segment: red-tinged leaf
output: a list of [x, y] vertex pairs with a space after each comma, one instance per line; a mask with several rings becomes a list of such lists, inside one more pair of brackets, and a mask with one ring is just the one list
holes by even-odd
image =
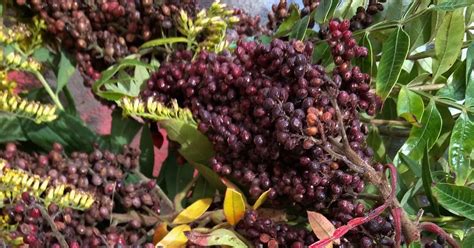
[[208, 233], [203, 233], [195, 231], [185, 232], [186, 237], [194, 244], [207, 247], [212, 246], [228, 246], [236, 248], [243, 248], [248, 246], [241, 240], [237, 236], [233, 231], [225, 229], [218, 229]]
[[245, 212], [246, 206], [244, 199], [242, 194], [231, 188], [227, 188], [225, 195], [224, 202], [224, 214], [226, 217], [228, 223], [232, 225], [236, 225], [243, 217]]
[[375, 218], [381, 214], [391, 203], [395, 195], [396, 188], [397, 182], [397, 170], [392, 164], [388, 164], [384, 170], [390, 170], [391, 174], [391, 192], [389, 198], [385, 200], [384, 204], [378, 207], [374, 210], [370, 212], [368, 216], [364, 217], [355, 218], [349, 221], [347, 224], [336, 229], [331, 237], [326, 238], [319, 241], [310, 245], [309, 248], [324, 248], [330, 244], [334, 241], [343, 237], [346, 233], [355, 228]]
[[[308, 219], [309, 222], [313, 231], [317, 237], [317, 238], [321, 240], [332, 237], [336, 229], [332, 223], [323, 215], [319, 213], [311, 211], [307, 211]], [[339, 244], [339, 240], [334, 240], [335, 244]], [[332, 247], [332, 243], [328, 246]]]
[[153, 134], [154, 152], [154, 158], [153, 175], [154, 177], [158, 177], [161, 170], [161, 168], [168, 155], [169, 140], [167, 138], [167, 134], [165, 129], [160, 128], [157, 133]]

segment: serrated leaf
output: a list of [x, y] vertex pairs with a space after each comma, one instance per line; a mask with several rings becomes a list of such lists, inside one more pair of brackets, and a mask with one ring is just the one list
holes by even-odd
[[241, 240], [238, 237], [233, 231], [225, 229], [218, 229], [208, 233], [202, 233], [195, 231], [191, 231], [185, 233], [187, 237], [192, 243], [197, 245], [206, 247], [213, 246], [228, 246], [238, 248], [244, 248], [248, 246]]
[[233, 189], [229, 188], [228, 187], [225, 194], [224, 203], [224, 214], [228, 223], [232, 225], [236, 225], [243, 217], [245, 213], [245, 208], [246, 208], [244, 200], [242, 194]]
[[140, 48], [141, 49], [149, 48], [159, 46], [172, 44], [177, 43], [187, 43], [190, 41], [186, 38], [182, 37], [170, 37], [166, 38], [161, 38], [149, 41], [144, 43]]
[[[334, 225], [323, 215], [319, 213], [311, 211], [307, 211], [308, 219], [308, 220], [313, 231], [318, 239], [320, 240], [332, 237], [336, 229]], [[333, 241], [337, 244], [340, 242], [337, 240]], [[332, 247], [332, 243], [326, 247]]]
[[423, 114], [424, 108], [423, 99], [417, 94], [411, 91], [404, 86], [402, 86], [398, 96], [397, 107], [397, 114], [413, 125], [419, 126], [418, 122], [421, 118]]
[[331, 19], [333, 15], [339, 1], [337, 0], [327, 0], [323, 1], [320, 1], [320, 3], [315, 13], [314, 18], [315, 21], [320, 24], [325, 23]]
[[166, 222], [163, 222], [159, 224], [158, 225], [155, 229], [154, 233], [153, 234], [152, 240], [154, 245], [158, 244], [169, 232], [168, 231]]
[[472, 160], [471, 154], [474, 148], [474, 117], [466, 113], [462, 113], [458, 118], [453, 129], [451, 137], [449, 149], [448, 151], [450, 164], [456, 174], [456, 179], [455, 181], [457, 185], [464, 185], [467, 180], [469, 175], [473, 170], [471, 162]]
[[[440, 114], [436, 107], [434, 101], [431, 101], [425, 109], [422, 118], [420, 122], [422, 126], [420, 127], [412, 127], [409, 138], [406, 141], [404, 145], [400, 148], [399, 153], [403, 153], [411, 158], [416, 161], [421, 160], [425, 147], [431, 148], [435, 143], [440, 133], [442, 125], [442, 119]], [[395, 159], [396, 165], [399, 160], [398, 155]]]
[[439, 203], [447, 209], [455, 212], [458, 214], [471, 220], [474, 220], [474, 190], [468, 187], [449, 184], [438, 184], [432, 188], [433, 194], [438, 200]]
[[469, 47], [467, 52], [466, 63], [466, 81], [467, 79], [466, 94], [465, 98], [466, 100], [465, 105], [469, 107], [474, 105], [474, 43], [472, 43]]
[[280, 25], [274, 35], [274, 37], [280, 37], [288, 35], [291, 31], [296, 23], [299, 19], [299, 13], [297, 5], [293, 4], [292, 4], [289, 9], [290, 9], [290, 14]]
[[61, 51], [61, 55], [60, 60], [58, 67], [57, 82], [56, 94], [58, 94], [68, 82], [71, 77], [74, 73], [75, 71], [75, 67], [71, 61], [68, 57], [65, 52]]
[[270, 193], [271, 189], [270, 189], [266, 191], [261, 194], [258, 198], [254, 204], [252, 208], [256, 210], [257, 209], [265, 202], [268, 197], [269, 193]]
[[200, 217], [205, 213], [212, 203], [212, 198], [206, 198], [204, 199], [200, 199], [196, 201], [179, 213], [172, 223], [175, 224], [187, 224], [192, 222], [196, 220]]
[[392, 33], [384, 44], [382, 51], [382, 56], [379, 65], [376, 81], [376, 90], [377, 94], [384, 100], [388, 97], [399, 77], [401, 72], [403, 63], [408, 53], [410, 43], [410, 39], [407, 33], [400, 27], [393, 31]]
[[474, 4], [474, 0], [447, 0], [449, 1], [445, 1], [435, 6], [434, 9], [436, 10], [451, 11], [456, 9], [459, 8], [467, 7], [468, 6]]
[[307, 15], [296, 22], [291, 33], [290, 34], [289, 38], [292, 39], [304, 40], [305, 35], [308, 28], [309, 22], [310, 20], [309, 15]]
[[457, 59], [460, 53], [463, 42], [464, 32], [464, 19], [463, 15], [462, 10], [458, 10], [453, 12], [447, 12], [443, 19], [442, 23], [437, 32], [435, 39], [435, 58], [432, 65], [433, 69], [433, 81], [434, 81], [445, 72], [448, 71]]
[[99, 96], [108, 100], [117, 101], [125, 96], [130, 97], [135, 97], [139, 95], [141, 83], [137, 82], [130, 77], [125, 79], [119, 80], [113, 80], [114, 76], [122, 70], [131, 67], [141, 66], [150, 69], [154, 68], [150, 65], [142, 62], [135, 58], [125, 58], [118, 63], [110, 67], [106, 70], [101, 73], [101, 77], [93, 84], [92, 88], [95, 94]]
[[435, 211], [433, 211], [436, 216], [440, 216], [438, 203], [437, 203], [432, 194], [432, 190], [431, 189], [433, 182], [433, 178], [431, 172], [431, 167], [430, 158], [429, 154], [428, 149], [425, 149], [424, 155], [422, 161], [422, 178], [424, 190], [427, 197], [431, 204], [431, 208]]
[[157, 245], [157, 247], [180, 247], [185, 245], [188, 241], [187, 237], [185, 236], [184, 232], [189, 231], [191, 230], [190, 226], [186, 225], [181, 225], [173, 228]]

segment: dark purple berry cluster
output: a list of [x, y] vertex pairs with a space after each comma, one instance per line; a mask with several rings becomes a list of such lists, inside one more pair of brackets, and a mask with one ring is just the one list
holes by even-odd
[[[207, 136], [214, 146], [215, 155], [210, 162], [212, 169], [221, 175], [229, 177], [246, 186], [250, 197], [255, 198], [268, 189], [271, 204], [278, 206], [292, 205], [298, 209], [307, 208], [323, 212], [338, 227], [355, 217], [363, 214], [363, 205], [356, 202], [357, 194], [364, 190], [365, 184], [361, 175], [349, 169], [345, 163], [333, 157], [325, 149], [324, 137], [339, 137], [341, 129], [346, 129], [352, 148], [364, 159], [369, 162], [374, 152], [364, 144], [368, 128], [358, 120], [359, 110], [374, 114], [378, 106], [377, 96], [369, 92], [370, 77], [349, 64], [352, 58], [367, 55], [367, 50], [354, 43], [347, 20], [341, 24], [334, 22], [332, 30], [337, 31], [330, 43], [336, 58], [348, 67], [342, 72], [340, 62], [332, 75], [328, 75], [324, 66], [310, 63], [314, 44], [307, 42], [274, 40], [269, 44], [238, 41], [235, 51], [216, 54], [203, 51], [193, 57], [189, 51], [180, 51], [171, 56], [150, 79], [142, 94], [144, 98], [152, 97], [164, 103], [176, 98], [181, 106], [188, 107], [198, 121], [198, 129]], [[336, 109], [332, 102], [333, 98], [338, 102], [343, 119], [343, 127], [338, 123]], [[346, 72], [355, 73], [348, 76]]]
[[130, 54], [138, 51], [138, 47], [146, 41], [156, 38], [168, 33], [175, 26], [176, 16], [181, 8], [192, 14], [197, 10], [196, 0], [186, 0], [177, 2], [169, 0], [163, 1], [158, 5], [151, 0], [102, 0], [90, 1], [68, 0], [16, 0], [18, 5], [26, 5], [39, 14], [48, 26], [48, 32], [54, 35], [55, 39], [61, 40], [61, 45], [75, 55], [79, 67], [87, 82], [91, 83], [100, 77], [100, 72], [118, 60]]
[[243, 218], [236, 227], [236, 230], [247, 238], [252, 241], [255, 247], [278, 247], [278, 244], [284, 244], [285, 247], [298, 248], [302, 248], [314, 243], [317, 239], [313, 232], [303, 227], [295, 227], [283, 222], [276, 222], [270, 219], [271, 218], [260, 217], [257, 211], [253, 210], [247, 210]]
[[[268, 18], [267, 29], [275, 31], [286, 18], [290, 16], [290, 9], [287, 0], [280, 0], [278, 4], [272, 4], [272, 11], [268, 13]], [[320, 0], [303, 0], [303, 6], [301, 10], [301, 16], [305, 16], [309, 14], [313, 11], [319, 6]], [[311, 27], [315, 24], [312, 21], [310, 25]]]
[[369, 27], [373, 22], [373, 16], [374, 16], [378, 13], [384, 10], [384, 5], [383, 7], [382, 2], [386, 2], [386, 0], [370, 0], [368, 5], [367, 8], [362, 7], [358, 7], [356, 11], [356, 14], [351, 18], [350, 29], [353, 31], [359, 30], [365, 28]]
[[[10, 168], [22, 170], [42, 178], [49, 177], [51, 186], [66, 185], [65, 192], [75, 189], [92, 194], [95, 200], [91, 208], [83, 211], [77, 210], [54, 203], [44, 206], [41, 201], [28, 192], [23, 192], [20, 198], [3, 202], [4, 207], [0, 209], [1, 216], [8, 216], [9, 225], [18, 227], [9, 234], [12, 241], [21, 236], [24, 243], [32, 247], [60, 247], [48, 223], [38, 208], [42, 206], [56, 226], [58, 232], [62, 234], [70, 247], [94, 247], [113, 246], [117, 245], [139, 247], [155, 247], [150, 243], [146, 243], [147, 232], [154, 227], [139, 218], [132, 218], [123, 220], [114, 218], [113, 214], [121, 214], [133, 211], [139, 214], [149, 214], [149, 210], [160, 214], [160, 200], [153, 192], [155, 181], [132, 183], [125, 183], [126, 174], [138, 166], [140, 151], [125, 147], [123, 153], [117, 154], [96, 149], [90, 154], [78, 152], [73, 152], [69, 158], [65, 156], [61, 145], [55, 144], [53, 149], [48, 155], [30, 154], [18, 150], [15, 144], [8, 143], [4, 151], [0, 151], [0, 158], [7, 160]], [[109, 225], [116, 220], [117, 224]]]

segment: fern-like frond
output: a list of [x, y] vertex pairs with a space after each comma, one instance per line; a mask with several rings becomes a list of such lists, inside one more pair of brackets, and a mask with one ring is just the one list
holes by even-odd
[[54, 120], [57, 118], [56, 111], [56, 106], [48, 104], [43, 104], [35, 101], [31, 101], [24, 99], [5, 90], [6, 91], [0, 91], [0, 112], [5, 112], [14, 114], [22, 117], [31, 119], [37, 123], [49, 122]]
[[169, 108], [162, 103], [150, 98], [145, 102], [138, 98], [129, 98], [125, 97], [118, 101], [118, 105], [122, 108], [124, 116], [132, 116], [139, 117], [156, 121], [162, 121], [166, 120], [175, 119], [181, 120], [186, 123], [196, 126], [197, 124], [192, 115], [189, 109], [180, 108], [175, 100], [171, 101]]

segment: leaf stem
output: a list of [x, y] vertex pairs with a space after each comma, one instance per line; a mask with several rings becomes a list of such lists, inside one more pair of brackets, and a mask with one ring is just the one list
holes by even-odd
[[39, 71], [31, 71], [37, 78], [40, 81], [44, 88], [55, 104], [60, 110], [64, 110], [64, 108], [60, 101], [58, 97], [52, 90], [50, 86], [43, 76]]
[[[457, 216], [446, 216], [438, 217], [426, 216], [422, 216], [420, 220], [422, 222], [434, 222], [439, 223], [452, 222], [461, 221], [465, 219]], [[410, 219], [415, 220], [419, 217], [415, 216], [410, 216]]]
[[417, 91], [429, 91], [438, 90], [447, 85], [445, 84], [426, 84], [428, 85], [412, 86], [408, 86], [409, 89]]
[[405, 121], [395, 120], [374, 119], [373, 119], [372, 119], [368, 121], [369, 123], [377, 126], [386, 125], [395, 126], [406, 127], [410, 127], [413, 126], [409, 123]]

